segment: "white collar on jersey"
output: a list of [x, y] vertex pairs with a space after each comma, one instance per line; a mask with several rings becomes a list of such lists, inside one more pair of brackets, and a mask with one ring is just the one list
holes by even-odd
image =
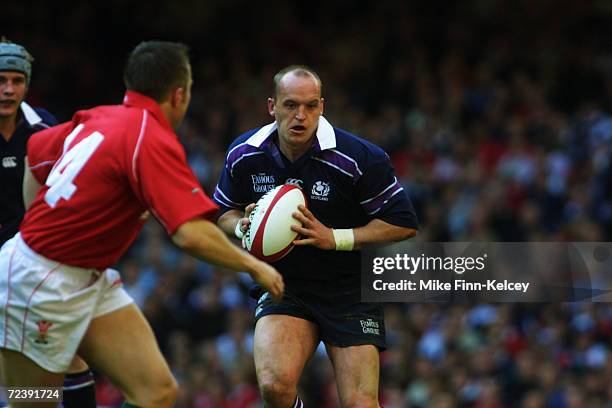
[[42, 119], [31, 106], [24, 101], [22, 101], [20, 105], [20, 107], [23, 113], [25, 118], [31, 127], [42, 122]]
[[[316, 135], [320, 146], [321, 150], [331, 149], [336, 147], [336, 142], [335, 133], [333, 128], [329, 121], [328, 121], [322, 116], [320, 116]], [[276, 122], [274, 122], [264, 126], [251, 136], [246, 142], [248, 144], [255, 147], [260, 147], [263, 142], [275, 131], [277, 130], [277, 126]]]

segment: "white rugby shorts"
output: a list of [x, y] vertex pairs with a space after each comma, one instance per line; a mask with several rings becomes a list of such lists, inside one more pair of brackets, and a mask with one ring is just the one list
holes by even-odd
[[109, 313], [124, 307], [133, 302], [132, 298], [123, 289], [119, 274], [116, 270], [108, 269], [102, 272], [94, 269], [87, 269], [65, 265], [48, 259], [38, 254], [28, 247], [18, 234], [3, 245], [0, 251], [0, 347], [20, 352], [48, 371], [58, 373], [66, 372], [92, 319]]

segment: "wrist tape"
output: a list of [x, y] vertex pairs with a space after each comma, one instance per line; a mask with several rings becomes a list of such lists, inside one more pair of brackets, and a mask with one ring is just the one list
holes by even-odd
[[242, 224], [242, 218], [240, 218], [237, 223], [235, 229], [235, 235], [238, 239], [242, 239], [244, 237], [244, 233], [243, 233], [241, 228]]
[[352, 251], [354, 247], [354, 234], [353, 229], [332, 229], [333, 234], [336, 245], [336, 251]]

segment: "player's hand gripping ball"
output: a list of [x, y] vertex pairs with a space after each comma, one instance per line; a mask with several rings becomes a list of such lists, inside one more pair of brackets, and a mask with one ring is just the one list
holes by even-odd
[[249, 217], [250, 225], [244, 237], [245, 247], [254, 256], [267, 262], [277, 261], [289, 253], [294, 247], [293, 242], [299, 234], [291, 230], [291, 225], [302, 225], [299, 221], [292, 217], [293, 212], [298, 211], [298, 205], [306, 205], [306, 198], [301, 188], [292, 184], [285, 184], [272, 189], [259, 199]]

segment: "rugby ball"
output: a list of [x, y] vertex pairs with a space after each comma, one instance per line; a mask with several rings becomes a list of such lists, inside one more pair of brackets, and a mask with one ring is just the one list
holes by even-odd
[[267, 262], [277, 261], [289, 253], [293, 247], [292, 241], [297, 237], [298, 233], [291, 230], [292, 225], [302, 225], [299, 221], [292, 217], [292, 213], [298, 211], [298, 204], [306, 205], [306, 198], [301, 188], [292, 184], [284, 184], [269, 191], [259, 199], [249, 217], [250, 225], [244, 237], [246, 249], [254, 256]]

